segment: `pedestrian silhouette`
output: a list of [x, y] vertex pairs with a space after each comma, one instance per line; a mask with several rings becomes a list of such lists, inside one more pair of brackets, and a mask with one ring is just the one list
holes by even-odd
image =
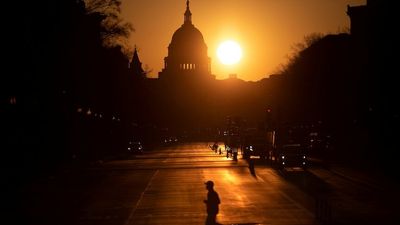
[[220, 201], [218, 194], [214, 189], [214, 185], [213, 181], [207, 181], [205, 184], [208, 191], [207, 195], [207, 199], [203, 201], [206, 205], [207, 210], [207, 214], [206, 225], [216, 225], [216, 217], [219, 211], [219, 207]]
[[231, 147], [227, 146], [225, 147], [226, 151], [226, 158], [229, 158], [230, 148]]
[[254, 160], [250, 158], [248, 161], [250, 173], [254, 176], [256, 176], [255, 171], [254, 164]]

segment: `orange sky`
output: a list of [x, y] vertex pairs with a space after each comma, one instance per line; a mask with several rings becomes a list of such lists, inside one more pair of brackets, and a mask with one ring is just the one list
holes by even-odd
[[[202, 32], [208, 48], [208, 56], [212, 58], [212, 73], [219, 79], [226, 79], [230, 73], [236, 73], [239, 79], [256, 81], [276, 72], [281, 64], [285, 63], [293, 45], [303, 40], [304, 35], [316, 32], [325, 33], [337, 33], [337, 31], [349, 26], [349, 19], [346, 13], [347, 5], [358, 5], [365, 4], [367, 0], [190, 0], [190, 6], [193, 24]], [[131, 35], [130, 40], [132, 46], [136, 44], [139, 50], [139, 56], [143, 64], [148, 66], [152, 71], [149, 77], [157, 77], [163, 66], [163, 60], [167, 55], [167, 48], [175, 31], [183, 24], [186, 0], [122, 0], [122, 13], [125, 20], [132, 23], [136, 31]], [[241, 62], [233, 66], [226, 66], [219, 62], [216, 52], [219, 43], [228, 39], [236, 40], [241, 46], [243, 50], [243, 56]]]

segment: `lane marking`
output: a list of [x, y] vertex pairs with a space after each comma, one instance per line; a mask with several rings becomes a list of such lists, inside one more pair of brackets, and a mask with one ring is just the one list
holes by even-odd
[[159, 170], [157, 170], [153, 175], [150, 180], [143, 192], [141, 193], [140, 197], [135, 206], [132, 210], [128, 218], [124, 224], [125, 225], [133, 224], [131, 222], [131, 221], [133, 218], [133, 216], [135, 213], [142, 200], [145, 193], [149, 188], [151, 185], [154, 179], [159, 172]]

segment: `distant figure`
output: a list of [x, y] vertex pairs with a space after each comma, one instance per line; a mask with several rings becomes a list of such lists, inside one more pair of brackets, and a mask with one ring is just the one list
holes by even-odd
[[207, 181], [205, 184], [208, 191], [207, 195], [207, 199], [203, 201], [206, 205], [207, 209], [207, 214], [206, 225], [216, 225], [216, 217], [219, 211], [219, 207], [220, 201], [218, 194], [214, 189], [214, 185], [213, 181]]
[[250, 173], [254, 176], [257, 176], [255, 175], [254, 160], [250, 158], [249, 159], [248, 161]]
[[216, 152], [214, 153], [217, 153], [218, 145], [216, 141], [213, 145], [212, 149]]
[[237, 147], [234, 147], [232, 148], [233, 160], [237, 161], [238, 149]]

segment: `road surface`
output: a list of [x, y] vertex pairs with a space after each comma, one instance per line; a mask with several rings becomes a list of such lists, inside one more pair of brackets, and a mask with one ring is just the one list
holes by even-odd
[[154, 225], [169, 224], [173, 225], [204, 224], [207, 215], [203, 201], [207, 194], [204, 183], [208, 180], [214, 181], [216, 191], [221, 198], [220, 211], [216, 220], [221, 224], [244, 224], [295, 225], [334, 224], [400, 224], [394, 215], [397, 211], [396, 206], [400, 197], [393, 186], [382, 187], [346, 178], [324, 168], [312, 167], [306, 171], [299, 169], [277, 170], [263, 161], [255, 161], [255, 169], [253, 174], [249, 169], [247, 162], [240, 157], [238, 161], [234, 161], [223, 154], [219, 155], [210, 150], [207, 143], [190, 143], [156, 149], [139, 156], [131, 156], [125, 159], [106, 162], [81, 169], [68, 169], [37, 181], [21, 190], [21, 200], [18, 210], [19, 215], [16, 219], [20, 224], [61, 225]]

